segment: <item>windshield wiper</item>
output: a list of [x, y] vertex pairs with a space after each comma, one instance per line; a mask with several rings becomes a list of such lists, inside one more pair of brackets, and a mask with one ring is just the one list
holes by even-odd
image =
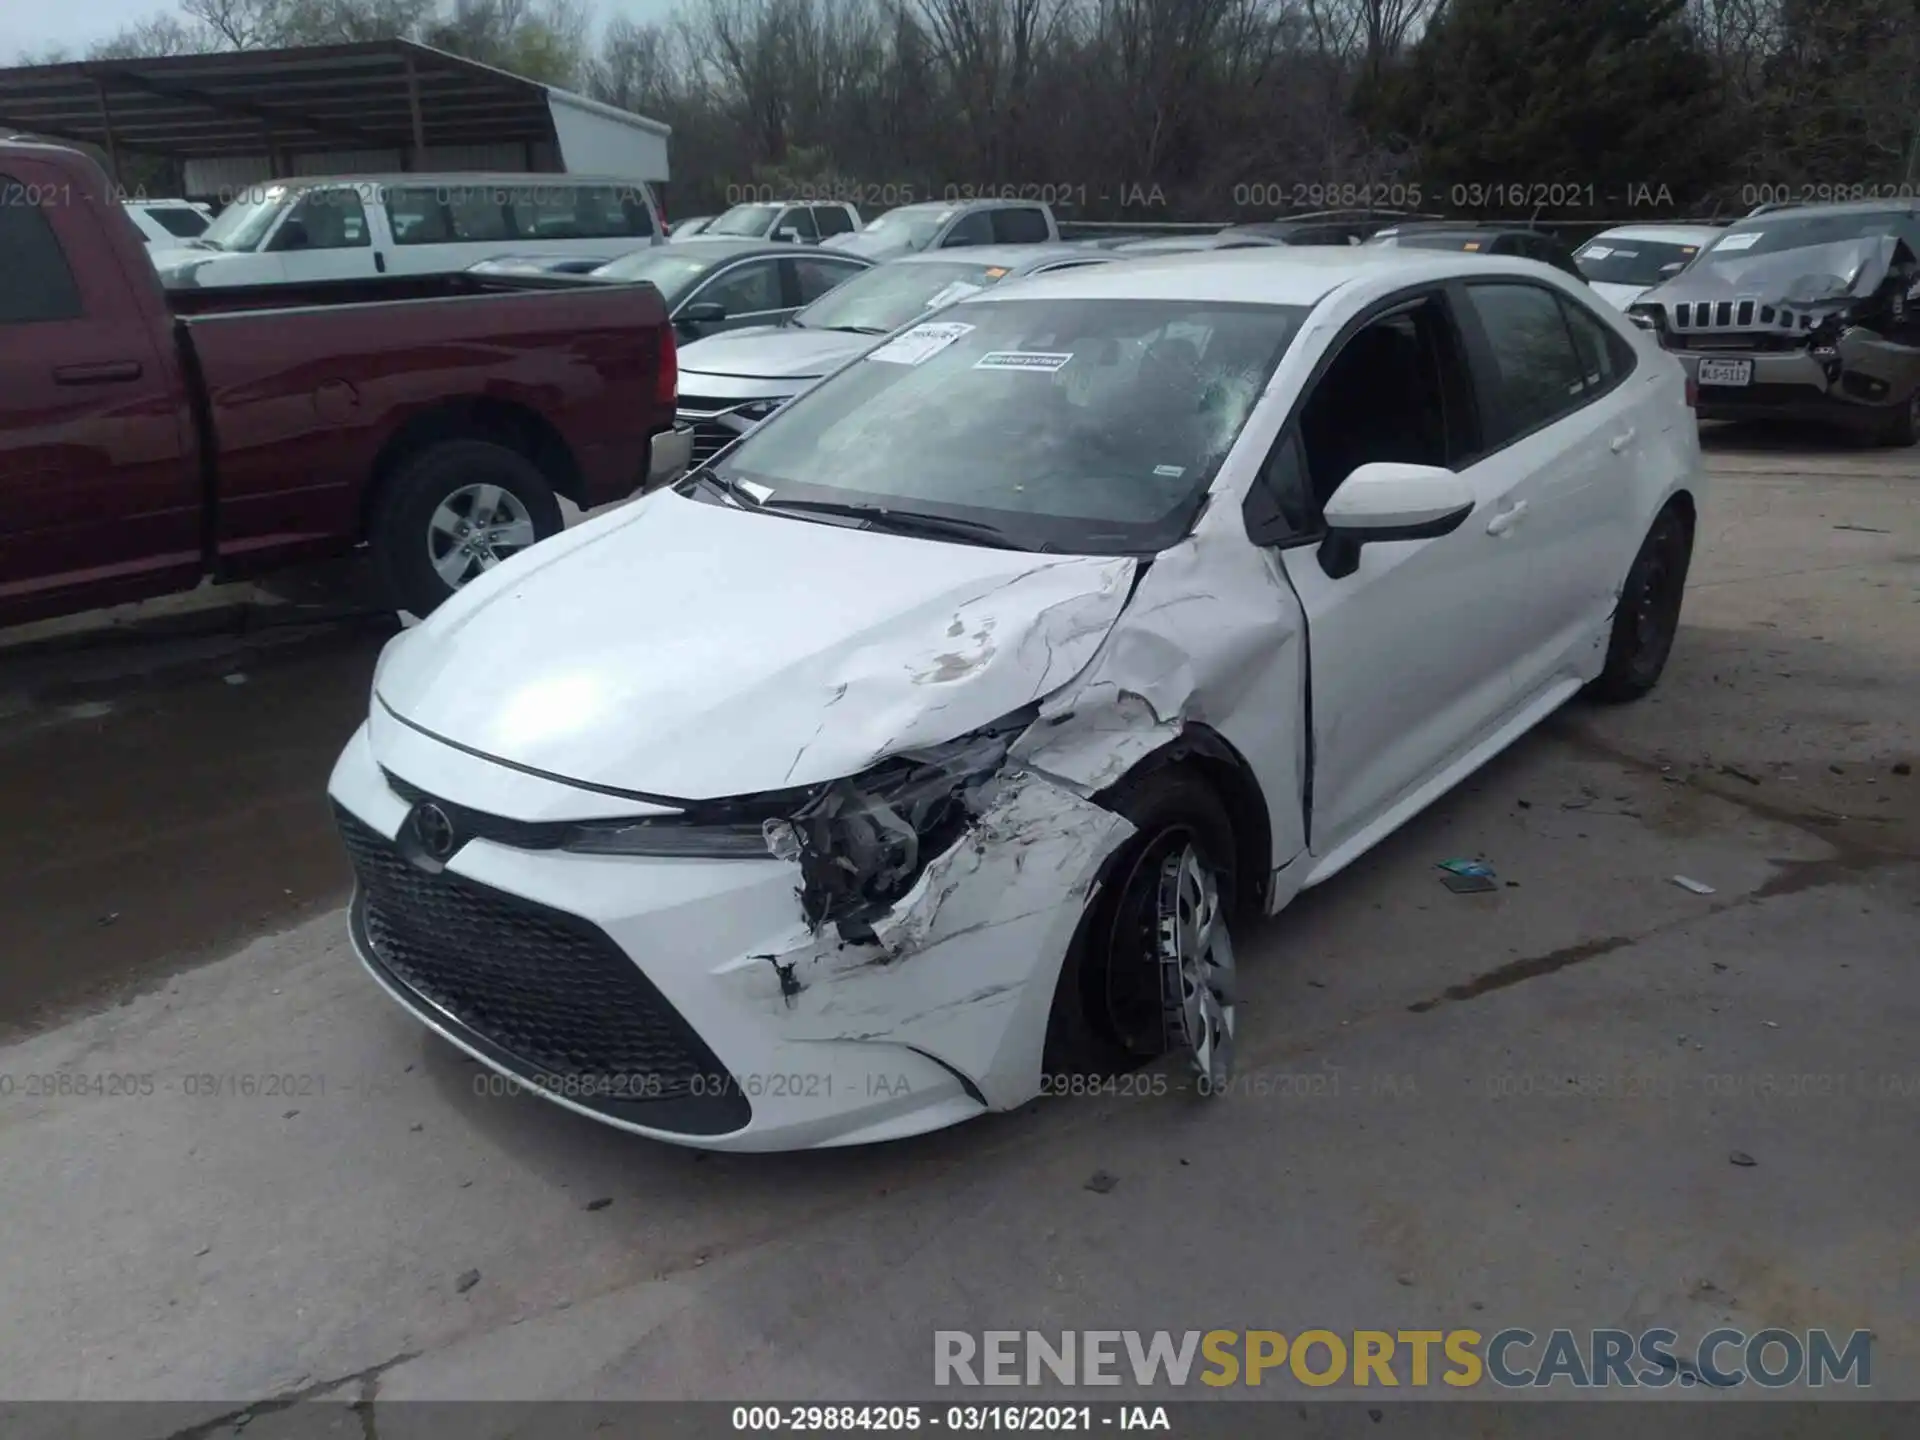
[[889, 333], [887, 329], [883, 327], [857, 325], [842, 325], [838, 326], [809, 327], [840, 333], [846, 333], [868, 335], [883, 335]]
[[893, 533], [923, 535], [1022, 551], [1045, 551], [1049, 545], [1028, 543], [991, 524], [919, 511], [844, 502], [773, 497], [759, 503], [757, 509], [829, 515], [865, 520], [867, 528]]
[[724, 475], [704, 464], [687, 475], [678, 483], [689, 485], [706, 485], [737, 506], [750, 509], [762, 508], [760, 500], [739, 480]]

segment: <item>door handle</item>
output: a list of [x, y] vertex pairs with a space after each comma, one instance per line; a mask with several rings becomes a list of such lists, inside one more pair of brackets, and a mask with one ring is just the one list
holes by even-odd
[[1503, 535], [1517, 523], [1527, 510], [1527, 503], [1522, 501], [1492, 517], [1487, 523], [1486, 533], [1496, 536]]
[[374, 261], [377, 272], [382, 273], [386, 272], [387, 267], [384, 253], [380, 251], [376, 251], [374, 255]]
[[78, 385], [121, 382], [139, 379], [143, 373], [143, 365], [137, 360], [116, 361], [72, 364], [55, 367], [53, 374], [56, 383], [64, 385]]
[[1634, 428], [1630, 427], [1610, 441], [1610, 448], [1613, 453], [1620, 453], [1630, 445], [1636, 438], [1638, 431]]

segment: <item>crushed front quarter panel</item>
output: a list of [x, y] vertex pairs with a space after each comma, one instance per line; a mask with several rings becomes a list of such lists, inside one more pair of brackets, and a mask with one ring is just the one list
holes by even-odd
[[780, 948], [740, 957], [730, 968], [742, 994], [774, 1016], [785, 1038], [802, 1041], [864, 1041], [903, 1044], [934, 1058], [966, 1078], [992, 1108], [1010, 1108], [1037, 1094], [1048, 1014], [1059, 971], [1103, 861], [1133, 832], [1129, 821], [1040, 776], [1016, 768], [1003, 772], [983, 794], [978, 814], [960, 838], [929, 862], [910, 890], [874, 923], [874, 944], [850, 944], [830, 925], [815, 934], [796, 911], [796, 929]]

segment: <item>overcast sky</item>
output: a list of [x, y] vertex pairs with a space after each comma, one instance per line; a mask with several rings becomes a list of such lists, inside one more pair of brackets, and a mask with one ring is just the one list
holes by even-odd
[[[130, 23], [174, 9], [166, 0], [68, 0], [62, 5], [32, 6], [24, 0], [0, 0], [0, 65], [13, 64], [23, 50], [39, 54], [56, 45], [78, 55], [92, 43], [108, 37]], [[676, 6], [678, 0], [597, 0], [596, 9], [603, 19], [620, 13], [644, 23], [664, 19]]]

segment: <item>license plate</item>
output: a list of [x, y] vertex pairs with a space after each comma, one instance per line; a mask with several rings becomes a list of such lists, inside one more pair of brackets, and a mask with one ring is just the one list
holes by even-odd
[[1698, 384], [1705, 385], [1742, 387], [1752, 384], [1752, 360], [1704, 359], [1699, 362], [1697, 378]]

